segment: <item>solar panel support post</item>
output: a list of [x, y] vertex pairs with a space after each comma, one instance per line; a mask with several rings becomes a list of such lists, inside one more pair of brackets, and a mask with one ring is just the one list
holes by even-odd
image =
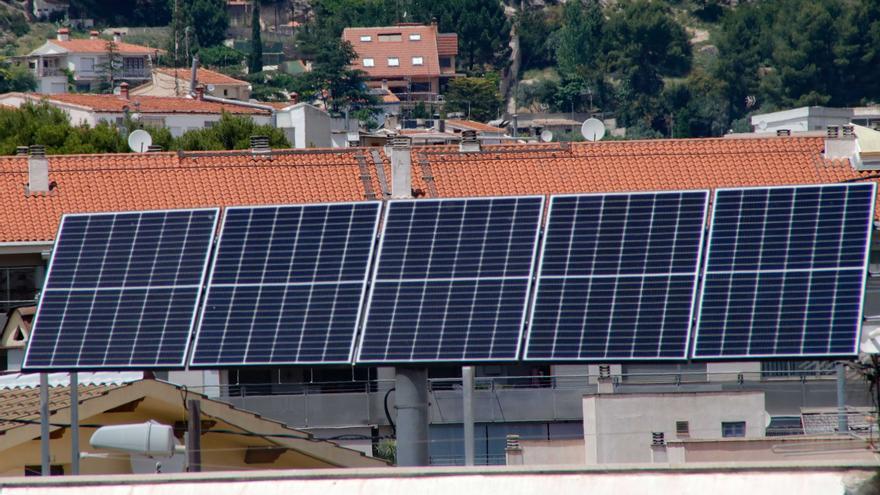
[[186, 445], [188, 472], [201, 472], [201, 430], [200, 401], [190, 398], [187, 402], [187, 438]]
[[47, 373], [40, 373], [40, 418], [41, 472], [41, 476], [50, 476], [51, 472], [50, 457], [50, 445], [49, 402], [49, 392], [48, 390], [49, 382]]
[[80, 447], [79, 443], [80, 439], [79, 434], [79, 414], [78, 407], [79, 403], [78, 396], [78, 372], [70, 372], [70, 405], [71, 443], [71, 474], [76, 475], [80, 474]]
[[465, 365], [462, 369], [462, 389], [463, 423], [464, 444], [465, 466], [473, 466], [475, 463], [474, 412], [473, 401], [474, 379], [474, 367]]
[[427, 368], [405, 368], [396, 368], [395, 396], [397, 447], [397, 466], [425, 466], [429, 464], [428, 438], [429, 415]]
[[835, 364], [836, 372], [836, 388], [837, 398], [838, 420], [838, 433], [842, 435], [846, 435], [849, 433], [847, 413], [846, 402], [846, 379], [845, 366], [841, 361]]

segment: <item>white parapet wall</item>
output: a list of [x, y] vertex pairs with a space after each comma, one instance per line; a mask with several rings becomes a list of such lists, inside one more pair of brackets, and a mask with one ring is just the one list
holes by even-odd
[[776, 465], [744, 464], [723, 464], [681, 467], [669, 466], [619, 466], [612, 468], [510, 468], [414, 468], [198, 473], [171, 475], [137, 475], [90, 477], [8, 478], [0, 481], [0, 491], [5, 495], [62, 495], [86, 493], [93, 495], [155, 495], [172, 493], [176, 495], [284, 495], [294, 493], [298, 495], [384, 495], [402, 493], [426, 495], [450, 495], [491, 494], [520, 495], [541, 493], [589, 495], [642, 495], [649, 493], [688, 495], [776, 495], [787, 493], [802, 495], [824, 495], [874, 493], [868, 485], [876, 482], [877, 463], [848, 464], [842, 463], [811, 464], [802, 462]]

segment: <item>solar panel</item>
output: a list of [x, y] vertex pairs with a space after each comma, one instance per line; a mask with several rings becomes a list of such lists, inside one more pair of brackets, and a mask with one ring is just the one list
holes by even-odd
[[823, 357], [857, 354], [874, 204], [876, 183], [866, 183], [739, 189], [720, 189], [716, 191], [695, 342], [694, 358]]
[[692, 191], [552, 196], [551, 200], [526, 344], [525, 360], [541, 361], [686, 359], [708, 201], [708, 190]]
[[227, 208], [225, 215], [191, 362], [192, 366], [218, 366], [350, 363], [382, 206], [381, 201], [326, 204]]
[[62, 218], [23, 367], [30, 370], [53, 369], [109, 369], [183, 367], [219, 213], [216, 208], [143, 212], [80, 214], [67, 215]]
[[517, 359], [533, 268], [544, 199], [538, 195], [525, 197], [411, 200], [390, 201], [388, 209], [357, 359], [359, 363], [393, 363], [461, 361], [511, 361]]

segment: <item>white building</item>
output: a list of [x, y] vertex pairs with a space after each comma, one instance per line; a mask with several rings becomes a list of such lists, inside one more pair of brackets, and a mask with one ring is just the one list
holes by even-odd
[[276, 127], [283, 130], [292, 148], [326, 148], [333, 147], [331, 140], [332, 120], [330, 115], [325, 111], [307, 103], [298, 103], [294, 104], [272, 105], [277, 107], [276, 114]]
[[69, 0], [33, 0], [33, 6], [32, 10], [33, 16], [37, 19], [47, 19], [56, 13], [62, 15], [67, 13], [69, 9]]
[[866, 127], [875, 127], [880, 121], [880, 107], [875, 106], [844, 108], [834, 108], [818, 106], [810, 106], [753, 115], [750, 119], [753, 132], [760, 133], [795, 132], [824, 132], [828, 126], [841, 126], [849, 124], [854, 124]]
[[101, 122], [121, 124], [127, 115], [149, 125], [168, 128], [173, 136], [178, 137], [187, 131], [209, 127], [219, 120], [223, 113], [249, 116], [257, 125], [272, 125], [272, 112], [268, 110], [188, 98], [144, 96], [130, 96], [124, 83], [121, 95], [74, 94], [60, 94], [50, 95], [11, 93], [0, 95], [0, 105], [18, 107], [28, 102], [45, 102], [62, 110], [69, 115], [72, 124], [86, 124], [94, 126]]
[[127, 81], [133, 84], [137, 84], [150, 80], [152, 66], [159, 53], [159, 49], [126, 43], [121, 40], [121, 34], [115, 33], [112, 41], [118, 54], [115, 61], [111, 64], [109, 52], [110, 40], [100, 39], [97, 31], [92, 31], [89, 39], [71, 39], [68, 28], [62, 28], [58, 30], [56, 39], [47, 40], [44, 44], [27, 55], [28, 63], [38, 82], [38, 92], [48, 94], [66, 93], [68, 89], [68, 74], [72, 77], [74, 85], [78, 91], [89, 91], [108, 79], [108, 72], [112, 72], [116, 82]]
[[[186, 96], [190, 95], [191, 79], [191, 70], [186, 68], [153, 68], [151, 81], [130, 90], [130, 94], [137, 96]], [[207, 69], [199, 68], [196, 76], [197, 82], [205, 88], [205, 94], [216, 97], [246, 101], [250, 98], [251, 86], [248, 82], [239, 80], [221, 73]]]

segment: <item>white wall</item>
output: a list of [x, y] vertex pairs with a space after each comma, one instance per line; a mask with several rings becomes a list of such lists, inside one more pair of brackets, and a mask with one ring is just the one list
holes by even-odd
[[621, 394], [587, 395], [583, 399], [585, 456], [587, 465], [614, 463], [625, 463], [652, 462], [652, 432], [663, 432], [667, 441], [676, 439], [676, 421], [689, 421], [690, 439], [722, 439], [722, 422], [746, 421], [746, 438], [759, 438], [764, 436], [765, 426], [765, 405], [763, 392], [694, 392], [690, 393]]
[[307, 104], [298, 104], [276, 113], [276, 127], [284, 131], [293, 148], [326, 148], [331, 147], [331, 118], [326, 112]]

